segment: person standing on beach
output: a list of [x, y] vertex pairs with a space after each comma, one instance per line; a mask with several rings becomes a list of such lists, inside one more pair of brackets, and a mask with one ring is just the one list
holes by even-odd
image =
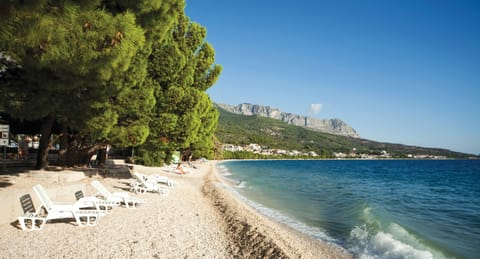
[[109, 159], [109, 155], [111, 148], [110, 144], [107, 144], [106, 147], [106, 154], [105, 155], [107, 161]]
[[25, 136], [19, 141], [18, 147], [18, 151], [19, 159], [27, 160], [29, 156], [29, 149], [28, 145], [29, 141], [28, 142], [29, 138]]

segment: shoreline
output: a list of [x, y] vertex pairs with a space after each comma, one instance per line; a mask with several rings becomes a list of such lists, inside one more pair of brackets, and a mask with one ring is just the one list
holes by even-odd
[[[134, 169], [142, 173], [163, 175], [177, 182], [177, 186], [171, 188], [168, 195], [164, 196], [152, 193], [138, 195], [128, 192], [128, 184], [132, 179], [112, 176], [90, 175], [70, 183], [54, 182], [50, 179], [31, 178], [29, 173], [22, 175], [15, 174], [3, 175], [1, 180], [10, 184], [0, 187], [0, 196], [8, 197], [19, 207], [18, 197], [29, 190], [34, 201], [35, 208], [39, 207], [31, 188], [35, 183], [42, 183], [53, 201], [66, 202], [74, 202], [73, 192], [81, 187], [88, 196], [96, 192], [90, 185], [91, 180], [100, 180], [111, 192], [126, 191], [129, 195], [147, 200], [146, 204], [135, 209], [115, 208], [112, 213], [101, 218], [96, 227], [78, 227], [72, 221], [48, 222], [42, 231], [23, 231], [18, 228], [18, 223], [13, 219], [8, 223], [0, 224], [0, 258], [29, 257], [62, 257], [66, 258], [99, 257], [122, 258], [126, 257], [195, 258], [236, 258], [255, 257], [278, 258], [352, 258], [342, 249], [307, 236], [287, 226], [268, 218], [246, 204], [227, 189], [216, 168], [217, 161], [210, 161], [206, 163], [196, 164], [199, 169], [190, 169], [192, 173], [182, 176], [172, 173], [171, 167], [148, 167], [133, 165]], [[6, 211], [5, 204], [0, 204], [1, 211]], [[16, 212], [15, 217], [21, 215]]]
[[243, 252], [238, 255], [250, 257], [260, 257], [264, 256], [278, 258], [353, 258], [343, 248], [318, 240], [275, 220], [267, 217], [245, 203], [235, 194], [222, 185], [231, 183], [223, 179], [218, 173], [216, 163], [212, 165], [212, 173], [208, 174], [203, 190], [204, 195], [212, 201], [218, 212], [224, 220], [226, 224], [226, 232], [236, 245], [238, 250]]

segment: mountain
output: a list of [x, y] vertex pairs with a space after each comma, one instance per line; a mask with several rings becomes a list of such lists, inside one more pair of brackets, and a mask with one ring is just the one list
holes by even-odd
[[334, 152], [338, 152], [349, 154], [353, 151], [357, 154], [374, 154], [378, 155], [385, 151], [394, 158], [406, 158], [416, 156], [421, 157], [425, 155], [432, 157], [437, 156], [451, 158], [469, 158], [473, 155], [437, 148], [429, 148], [399, 144], [385, 143], [354, 137], [343, 136], [311, 130], [307, 128], [288, 124], [277, 119], [273, 119], [259, 116], [246, 116], [230, 112], [217, 105], [220, 115], [217, 129], [215, 134], [221, 143], [239, 145], [247, 145], [251, 143], [255, 143], [265, 147], [273, 149], [296, 150], [303, 152], [313, 151], [325, 158], [334, 157]]
[[356, 138], [360, 137], [354, 129], [346, 123], [339, 119], [317, 119], [280, 111], [279, 109], [255, 104], [243, 103], [235, 106], [224, 104], [215, 104], [219, 107], [230, 112], [243, 115], [253, 115], [275, 119], [280, 120], [286, 123], [307, 128], [318, 131], [344, 136], [352, 137]]

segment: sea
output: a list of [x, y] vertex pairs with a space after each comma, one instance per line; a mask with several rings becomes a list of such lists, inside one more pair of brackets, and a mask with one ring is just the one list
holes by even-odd
[[283, 223], [312, 237], [342, 247], [353, 254], [355, 258], [480, 258], [480, 160], [246, 160], [242, 161], [228, 161], [217, 164], [217, 172], [232, 184], [228, 187], [246, 203], [273, 220]]

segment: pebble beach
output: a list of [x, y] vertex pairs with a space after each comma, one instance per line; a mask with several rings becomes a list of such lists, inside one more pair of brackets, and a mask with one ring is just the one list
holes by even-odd
[[[15, 219], [0, 225], [0, 258], [45, 258], [49, 257], [78, 258], [132, 258], [136, 257], [157, 258], [352, 258], [343, 249], [311, 238], [266, 217], [240, 201], [235, 195], [228, 191], [227, 184], [217, 174], [214, 160], [199, 164], [186, 175], [175, 175], [168, 166], [160, 167], [152, 167], [134, 166], [134, 170], [146, 174], [156, 174], [166, 176], [178, 183], [170, 189], [166, 196], [155, 193], [136, 194], [128, 192], [130, 179], [97, 175], [86, 177], [75, 182], [76, 186], [84, 186], [87, 195], [96, 193], [88, 182], [99, 180], [109, 191], [124, 191], [135, 197], [145, 199], [146, 203], [134, 209], [119, 207], [113, 209], [112, 213], [101, 217], [97, 225], [92, 227], [79, 227], [72, 221], [48, 222], [41, 231], [22, 231]], [[40, 183], [48, 190], [58, 186], [50, 180], [34, 179], [27, 174], [2, 176], [2, 181], [12, 183], [8, 185], [0, 187], [0, 195], [18, 200], [19, 192], [14, 190], [23, 187]], [[75, 202], [72, 189], [71, 203]], [[67, 202], [68, 196], [60, 201]]]

